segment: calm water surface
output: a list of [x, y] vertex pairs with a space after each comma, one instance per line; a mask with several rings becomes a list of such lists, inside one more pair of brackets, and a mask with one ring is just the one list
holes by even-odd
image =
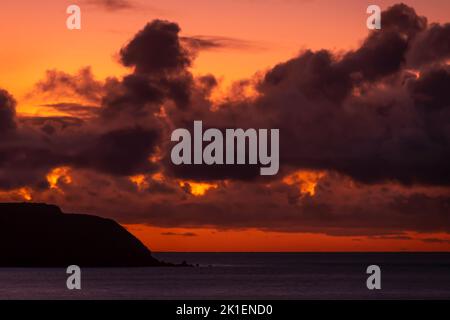
[[[197, 268], [114, 268], [110, 269], [82, 268], [82, 291], [70, 291], [66, 289], [66, 274], [64, 269], [0, 269], [0, 299], [450, 299], [450, 253], [382, 254], [317, 253], [313, 254], [303, 253], [154, 253], [156, 257], [162, 260], [179, 263], [185, 260], [192, 264], [199, 264]], [[380, 265], [382, 272], [382, 291], [369, 291], [366, 287], [366, 267], [372, 264]]]

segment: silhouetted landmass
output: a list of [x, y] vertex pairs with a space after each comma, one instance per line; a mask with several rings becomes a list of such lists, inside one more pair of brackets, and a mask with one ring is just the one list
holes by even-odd
[[153, 266], [166, 266], [171, 265], [159, 261], [152, 256], [150, 250], [125, 229], [113, 220], [85, 214], [64, 214], [58, 206], [44, 204], [24, 203], [0, 203], [0, 267], [66, 267], [73, 264], [88, 267], [130, 267]]

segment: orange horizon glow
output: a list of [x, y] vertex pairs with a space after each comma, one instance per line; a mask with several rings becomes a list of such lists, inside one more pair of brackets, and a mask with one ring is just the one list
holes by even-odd
[[[408, 232], [403, 235], [412, 238], [411, 240], [393, 239], [380, 237], [356, 236], [332, 236], [323, 234], [303, 233], [291, 233], [264, 231], [254, 229], [238, 230], [218, 230], [210, 228], [162, 228], [139, 224], [126, 225], [122, 225], [154, 252], [362, 252], [415, 252], [419, 251], [430, 252], [450, 252], [450, 239], [448, 235], [442, 233], [420, 234], [413, 232]], [[444, 238], [446, 242], [439, 243], [431, 240]]]
[[32, 189], [27, 187], [23, 187], [21, 188], [8, 191], [1, 191], [0, 189], [0, 201], [3, 201], [3, 199], [10, 200], [8, 199], [13, 199], [17, 201], [32, 201], [33, 198], [32, 193]]

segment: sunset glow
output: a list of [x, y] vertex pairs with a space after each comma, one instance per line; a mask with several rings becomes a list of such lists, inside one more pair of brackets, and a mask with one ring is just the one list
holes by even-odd
[[147, 184], [146, 177], [143, 175], [138, 175], [130, 177], [130, 181], [134, 183], [138, 188], [139, 190], [143, 190], [144, 188], [148, 187], [148, 182]]
[[184, 188], [188, 188], [189, 191], [192, 195], [197, 196], [204, 196], [209, 190], [218, 188], [217, 184], [206, 183], [187, 181], [180, 181], [179, 183], [180, 187]]
[[61, 190], [60, 189], [58, 184], [61, 183], [68, 184], [72, 183], [72, 179], [70, 175], [70, 168], [68, 167], [57, 167], [59, 168], [54, 168], [52, 171], [47, 174], [47, 180], [51, 189]]
[[301, 170], [290, 175], [284, 178], [283, 182], [289, 185], [298, 185], [299, 187], [300, 193], [304, 195], [309, 194], [310, 196], [314, 196], [316, 192], [316, 188], [317, 184], [326, 174], [325, 172], [317, 171], [307, 171]]

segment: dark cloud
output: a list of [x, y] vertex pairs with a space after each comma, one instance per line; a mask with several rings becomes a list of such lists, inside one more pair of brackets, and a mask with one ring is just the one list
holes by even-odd
[[437, 24], [431, 25], [426, 31], [421, 33], [413, 42], [407, 56], [409, 65], [413, 67], [419, 67], [425, 64], [436, 63], [440, 63], [450, 58], [450, 45], [448, 40], [450, 37], [450, 24], [448, 23], [443, 25]]
[[409, 89], [415, 105], [420, 110], [429, 113], [436, 113], [450, 108], [450, 95], [447, 90], [450, 86], [450, 66], [441, 66], [441, 67], [424, 70], [421, 74], [420, 78], [415, 81], [410, 81]]
[[156, 130], [139, 126], [125, 126], [118, 128], [101, 127], [91, 121], [85, 121], [76, 117], [36, 117], [34, 118], [18, 118], [18, 127], [9, 138], [0, 141], [0, 189], [12, 189], [25, 186], [40, 188], [47, 185], [46, 176], [54, 167], [67, 166], [93, 170], [116, 176], [124, 176], [142, 172], [152, 172], [156, 167], [147, 160], [155, 150], [157, 144], [158, 134]]
[[187, 69], [191, 63], [191, 54], [182, 45], [178, 36], [180, 29], [177, 24], [160, 20], [155, 20], [145, 26], [143, 30], [139, 31], [134, 37], [120, 52], [120, 60], [125, 66], [134, 67], [133, 73], [126, 76], [121, 80], [109, 79], [104, 86], [106, 92], [102, 100], [101, 116], [106, 119], [132, 118], [133, 119], [146, 117], [151, 116], [159, 111], [162, 104], [171, 100], [179, 109], [186, 109], [190, 103], [194, 82], [193, 76]]
[[[443, 185], [450, 185], [450, 168], [447, 164], [450, 160], [450, 137], [448, 129], [448, 90], [448, 67], [444, 64], [434, 65], [432, 69], [425, 65], [420, 71], [420, 77], [404, 80], [406, 69], [406, 58], [411, 42], [426, 31], [426, 19], [417, 15], [412, 8], [396, 4], [384, 13], [383, 28], [370, 34], [360, 48], [339, 57], [325, 50], [315, 52], [307, 50], [298, 57], [276, 66], [266, 74], [259, 86], [259, 97], [252, 103], [242, 103], [235, 106], [221, 108], [217, 115], [206, 117], [215, 127], [222, 118], [224, 123], [236, 123], [234, 126], [280, 128], [281, 140], [281, 163], [296, 168], [304, 168], [338, 171], [364, 183], [375, 183], [385, 181], [398, 181], [405, 184], [417, 183]], [[433, 114], [422, 110], [438, 110]]]
[[383, 235], [371, 236], [367, 237], [370, 239], [383, 240], [411, 240], [415, 239], [411, 237], [406, 235], [401, 235], [401, 234], [399, 235]]
[[37, 139], [33, 138], [27, 141], [26, 135], [25, 136], [15, 137], [16, 141], [12, 144], [4, 141], [0, 144], [0, 189], [8, 190], [26, 186], [39, 189], [47, 185], [46, 176], [51, 169], [61, 163], [62, 159], [60, 155], [46, 148], [36, 144]]
[[242, 165], [212, 166], [206, 165], [184, 166], [179, 166], [173, 165], [171, 161], [168, 158], [166, 164], [168, 171], [167, 173], [173, 177], [177, 178], [189, 179], [199, 181], [211, 181], [225, 179], [247, 180], [248, 181], [257, 179], [260, 175], [260, 165]]
[[162, 197], [153, 195], [151, 202], [131, 195], [132, 202], [125, 203], [115, 202], [113, 207], [107, 204], [95, 208], [99, 213], [108, 209], [108, 214], [125, 223], [143, 223], [163, 227], [182, 227], [186, 228], [201, 227], [224, 229], [243, 229], [254, 228], [269, 231], [322, 233], [337, 236], [368, 236], [380, 239], [408, 240], [405, 231], [428, 233], [437, 232], [450, 233], [450, 218], [448, 214], [450, 199], [448, 195], [439, 196], [412, 192], [394, 185], [385, 190], [380, 187], [362, 187], [356, 189], [347, 184], [346, 180], [337, 176], [324, 178], [317, 188], [315, 197], [301, 196], [296, 203], [289, 202], [291, 191], [300, 193], [296, 186], [288, 187], [279, 183], [272, 184], [270, 188], [261, 184], [236, 182], [229, 184], [219, 183], [218, 187], [210, 190], [202, 197], [188, 196], [180, 186], [178, 192]]
[[125, 47], [120, 50], [120, 60], [125, 66], [134, 67], [137, 73], [150, 74], [161, 74], [173, 72], [178, 72], [190, 65], [191, 61], [189, 54], [182, 46], [178, 35], [180, 31], [179, 26], [175, 23], [159, 20], [155, 20], [148, 24], [140, 31], [136, 35]]
[[185, 46], [192, 50], [197, 51], [217, 50], [222, 49], [231, 49], [246, 50], [263, 49], [260, 45], [252, 42], [240, 39], [226, 37], [208, 36], [192, 36], [188, 37], [180, 37], [180, 39]]
[[[0, 142], [0, 151], [2, 155], [2, 174], [0, 178], [0, 187], [8, 188], [40, 184], [46, 180], [46, 174], [53, 168], [59, 166], [68, 166], [93, 170], [115, 176], [125, 176], [144, 172], [148, 174], [157, 168], [148, 159], [155, 151], [161, 135], [161, 126], [154, 117], [163, 102], [169, 100], [182, 109], [189, 101], [189, 93], [193, 77], [184, 69], [188, 58], [178, 41], [179, 27], [175, 24], [156, 20], [143, 30], [122, 50], [123, 61], [128, 61], [135, 66], [135, 71], [122, 79], [110, 78], [103, 82], [95, 80], [90, 68], [84, 68], [74, 75], [62, 71], [54, 70], [48, 71], [45, 78], [37, 83], [32, 94], [42, 96], [47, 100], [74, 97], [86, 101], [98, 103], [100, 107], [92, 107], [76, 103], [48, 103], [45, 107], [64, 112], [70, 116], [62, 117], [25, 118], [19, 121], [21, 125], [13, 140]], [[14, 101], [7, 93], [2, 94], [3, 128], [12, 128], [15, 122]], [[153, 52], [160, 51], [158, 56], [150, 56], [157, 61], [149, 61], [145, 55]], [[141, 57], [140, 49], [145, 51]], [[172, 58], [179, 61], [171, 63]]]
[[[277, 94], [281, 90], [286, 90], [286, 93], [293, 91], [300, 93], [307, 99], [327, 98], [331, 101], [342, 101], [349, 93], [352, 88], [350, 73], [343, 70], [336, 62], [331, 52], [324, 50], [313, 52], [308, 50], [298, 57], [276, 66], [266, 74], [260, 88], [261, 92], [269, 99], [271, 94]], [[301, 108], [300, 102], [299, 100], [297, 108]], [[280, 105], [278, 108], [287, 108]]]
[[135, 74], [124, 76], [122, 81], [113, 80], [106, 84], [107, 92], [103, 98], [102, 107], [100, 111], [103, 118], [110, 118], [119, 117], [124, 115], [130, 115], [135, 118], [144, 116], [150, 112], [154, 112], [158, 110], [159, 106], [164, 100], [166, 96], [164, 90], [158, 82], [151, 81], [149, 78], [143, 75]]
[[413, 8], [401, 3], [392, 6], [385, 11], [382, 12], [382, 29], [391, 31], [392, 30], [410, 37], [415, 35], [419, 32], [423, 31], [427, 26], [427, 18], [422, 16], [418, 16]]
[[45, 126], [54, 126], [58, 128], [57, 132], [61, 132], [68, 128], [73, 127], [79, 127], [84, 124], [84, 120], [78, 117], [62, 116], [47, 116], [45, 117], [26, 117], [17, 119], [20, 124], [24, 127], [36, 128], [41, 129]]
[[404, 37], [402, 33], [400, 33], [386, 29], [382, 29], [382, 31], [376, 32], [366, 39], [361, 48], [353, 52], [346, 54], [340, 64], [344, 71], [350, 73], [355, 73], [360, 76], [362, 81], [373, 81], [398, 71], [405, 60], [405, 55], [408, 45], [408, 38]]
[[74, 158], [74, 164], [85, 167], [116, 175], [131, 175], [143, 172], [150, 172], [154, 170], [154, 166], [152, 166], [148, 158], [155, 150], [157, 139], [157, 132], [153, 130], [145, 129], [141, 127], [135, 127], [131, 128], [124, 128], [108, 132], [100, 135], [77, 155]]
[[203, 75], [205, 76], [200, 76], [197, 80], [199, 83], [201, 88], [204, 89], [205, 89], [205, 96], [209, 95], [209, 94], [213, 88], [215, 88], [218, 84], [218, 82], [216, 78], [212, 75]]
[[34, 90], [30, 95], [43, 95], [48, 98], [55, 97], [76, 97], [84, 99], [91, 102], [97, 103], [100, 101], [103, 94], [103, 84], [99, 81], [95, 80], [90, 67], [85, 67], [78, 71], [78, 73], [73, 75], [60, 70], [48, 70], [46, 73], [45, 78], [37, 83]]
[[[444, 63], [422, 64], [419, 77], [408, 73], [407, 57], [413, 41], [429, 31], [425, 18], [417, 15], [413, 9], [404, 5], [395, 5], [383, 13], [383, 29], [371, 33], [358, 49], [338, 56], [327, 50], [313, 51], [307, 50], [297, 57], [277, 65], [265, 74], [257, 87], [258, 97], [250, 101], [245, 100], [225, 102], [213, 112], [200, 100], [191, 106], [190, 113], [168, 112], [176, 127], [190, 128], [193, 120], [202, 119], [205, 126], [220, 128], [234, 127], [249, 128], [280, 128], [281, 173], [291, 170], [309, 169], [338, 171], [364, 183], [395, 181], [406, 184], [450, 185], [450, 135], [448, 124], [448, 67]], [[194, 179], [249, 178], [249, 171], [244, 169], [241, 174], [238, 170], [214, 169], [213, 176], [208, 168], [200, 166], [196, 168], [170, 168], [175, 174]]]
[[14, 99], [7, 91], [0, 89], [0, 133], [3, 134], [12, 130], [16, 128], [15, 117], [16, 112], [15, 108], [16, 106], [16, 102]]
[[141, 119], [146, 118], [149, 123], [155, 121], [151, 119], [160, 109], [162, 104], [168, 101], [172, 101], [180, 109], [186, 109], [191, 102], [191, 91], [193, 83], [193, 78], [188, 74], [179, 75], [169, 78], [164, 77], [156, 79], [140, 74], [132, 74], [124, 77], [122, 81], [111, 80], [105, 86], [106, 92], [102, 102], [102, 107], [99, 111], [102, 118], [106, 120], [112, 120], [116, 119], [122, 122], [126, 119]]
[[403, 4], [399, 4], [391, 7], [382, 13], [382, 30], [373, 32], [368, 36], [359, 49], [348, 53], [344, 57], [339, 63], [340, 67], [347, 73], [358, 73], [363, 81], [374, 81], [398, 71], [405, 62], [405, 55], [410, 43], [415, 36], [426, 28], [427, 24], [426, 18], [417, 15], [414, 9]]

